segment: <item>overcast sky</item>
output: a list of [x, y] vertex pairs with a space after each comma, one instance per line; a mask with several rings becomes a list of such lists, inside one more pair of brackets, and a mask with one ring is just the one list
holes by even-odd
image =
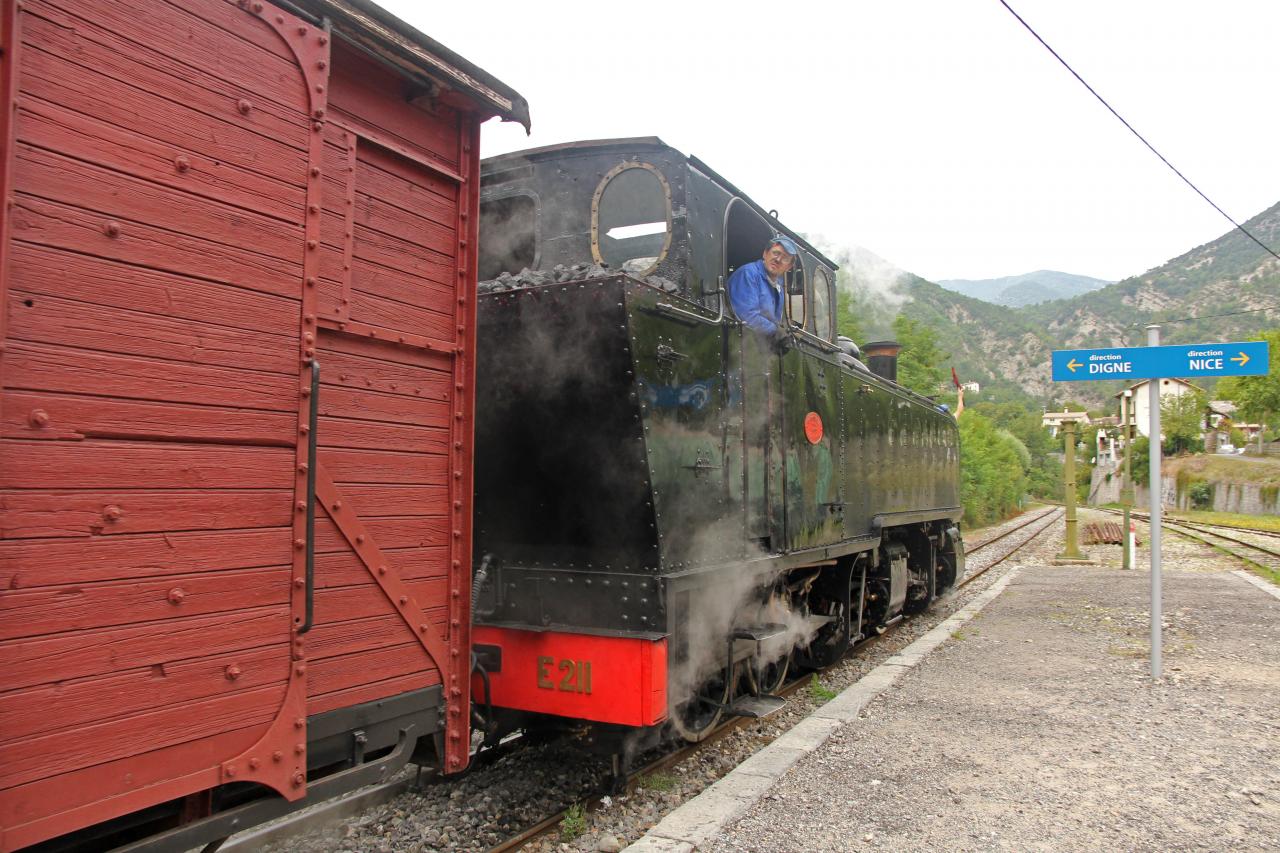
[[[1135, 275], [1220, 235], [1232, 227], [1151, 154], [994, 0], [847, 0], [843, 3], [529, 2], [424, 3], [419, 0], [380, 0], [389, 10], [511, 85], [529, 100], [534, 133], [492, 121], [484, 127], [485, 156], [570, 140], [655, 135], [687, 154], [697, 155], [793, 228], [836, 245], [860, 245], [927, 279], [988, 278], [1049, 268], [1114, 280]], [[1241, 222], [1280, 200], [1280, 114], [1273, 101], [1280, 78], [1280, 2], [1267, 0], [1010, 0], [1012, 6], [1104, 97], [1205, 193]]]

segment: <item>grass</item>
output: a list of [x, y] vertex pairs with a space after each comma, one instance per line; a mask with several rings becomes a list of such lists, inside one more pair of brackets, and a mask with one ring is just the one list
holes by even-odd
[[560, 823], [560, 836], [565, 841], [571, 841], [582, 835], [586, 829], [586, 820], [584, 808], [581, 804], [573, 804], [566, 811], [565, 816]]
[[1165, 515], [1175, 518], [1195, 522], [1232, 527], [1245, 527], [1280, 532], [1280, 516], [1260, 515], [1246, 515], [1242, 514], [1208, 511], [1177, 511], [1166, 509]]
[[1168, 471], [1167, 476], [1174, 477], [1181, 471], [1211, 482], [1252, 484], [1268, 487], [1280, 487], [1280, 459], [1264, 458], [1245, 459], [1223, 454], [1198, 454], [1190, 456], [1164, 459], [1163, 467]]
[[642, 789], [663, 792], [667, 792], [672, 790], [676, 787], [677, 779], [671, 775], [660, 771], [656, 771], [642, 777], [638, 781], [637, 786]]
[[836, 697], [838, 693], [822, 684], [815, 673], [811, 678], [809, 685], [810, 695], [816, 700], [820, 702], [826, 702]]

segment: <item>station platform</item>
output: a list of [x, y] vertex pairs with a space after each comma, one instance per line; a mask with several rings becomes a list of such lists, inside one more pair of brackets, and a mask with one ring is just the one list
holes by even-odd
[[1172, 561], [1167, 548], [1164, 580], [1164, 679], [1153, 683], [1149, 667], [1148, 574], [1140, 557], [1138, 570], [1119, 571], [1116, 558], [1095, 566], [1052, 566], [1047, 559], [1025, 561], [986, 592], [652, 828], [630, 851], [987, 850], [1274, 850], [1280, 847], [1280, 590], [1217, 559], [1208, 549]]

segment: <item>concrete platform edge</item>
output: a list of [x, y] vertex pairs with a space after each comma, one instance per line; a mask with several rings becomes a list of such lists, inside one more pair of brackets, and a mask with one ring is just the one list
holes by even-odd
[[743, 813], [770, 789], [775, 782], [806, 754], [822, 746], [841, 724], [854, 721], [865, 706], [1004, 591], [1020, 571], [1014, 568], [968, 604], [874, 669], [714, 784], [667, 815], [641, 838], [624, 849], [624, 853], [690, 853]]
[[1240, 577], [1273, 597], [1280, 599], [1280, 588], [1246, 570], [1233, 570], [1232, 573]]

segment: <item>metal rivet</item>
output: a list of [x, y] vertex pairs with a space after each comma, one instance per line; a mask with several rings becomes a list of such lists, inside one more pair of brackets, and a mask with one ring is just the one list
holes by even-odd
[[237, 665], [233, 664], [226, 667], [225, 672], [226, 679], [233, 681], [239, 678], [242, 673], [241, 669]]
[[50, 420], [49, 416], [45, 410], [36, 408], [29, 414], [29, 422], [31, 426], [38, 428], [42, 428], [48, 425]]
[[175, 167], [178, 172], [187, 172], [190, 168], [190, 161], [185, 155], [180, 155], [175, 158], [174, 163]]
[[185, 592], [180, 588], [175, 587], [169, 591], [167, 597], [169, 602], [176, 605], [181, 603], [185, 597]]
[[123, 517], [124, 513], [121, 507], [117, 505], [107, 505], [103, 510], [103, 515], [106, 520], [112, 522], [117, 521]]
[[240, 99], [237, 103], [237, 108], [240, 113], [246, 115], [252, 110], [252, 105], [247, 99]]
[[103, 230], [106, 235], [113, 238], [117, 237], [120, 233], [120, 225], [117, 221], [109, 220], [104, 225]]
[[295, 587], [301, 589], [305, 587], [306, 583], [304, 578], [298, 577], [300, 578], [295, 578], [293, 582]]

